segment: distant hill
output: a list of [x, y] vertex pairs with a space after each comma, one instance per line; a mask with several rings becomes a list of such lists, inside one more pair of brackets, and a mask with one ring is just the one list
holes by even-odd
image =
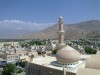
[[[96, 20], [89, 20], [91, 21], [87, 21], [74, 24], [66, 24], [64, 25], [65, 35], [65, 39], [70, 39], [85, 38], [100, 38], [100, 21]], [[43, 30], [38, 32], [33, 33], [29, 35], [24, 35], [19, 37], [19, 38], [24, 39], [57, 39], [58, 37], [57, 30], [58, 32], [58, 25], [56, 25], [58, 24], [54, 25]]]
[[52, 23], [39, 23], [27, 21], [17, 20], [0, 20], [0, 39], [13, 39], [17, 36], [21, 35], [25, 35], [32, 34], [34, 32], [42, 30], [54, 24]]
[[18, 30], [6, 29], [2, 30], [4, 29], [0, 30], [0, 39], [16, 39], [16, 36], [21, 35], [25, 35], [32, 34], [34, 32], [27, 30]]

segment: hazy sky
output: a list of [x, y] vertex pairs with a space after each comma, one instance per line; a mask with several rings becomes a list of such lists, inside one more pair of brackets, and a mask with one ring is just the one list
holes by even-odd
[[53, 23], [57, 22], [59, 16], [62, 15], [64, 18], [64, 22], [67, 23], [75, 23], [88, 20], [100, 20], [100, 0], [0, 0], [0, 21], [7, 20], [17, 20], [33, 22], [40, 23]]

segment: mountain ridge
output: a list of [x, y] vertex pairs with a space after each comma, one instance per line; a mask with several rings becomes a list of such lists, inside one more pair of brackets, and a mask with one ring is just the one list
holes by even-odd
[[[96, 37], [100, 38], [100, 21], [98, 20], [88, 20], [90, 21], [79, 22], [81, 23], [69, 24], [64, 24], [65, 35], [65, 39], [76, 39], [79, 38], [77, 39], [84, 38], [98, 38]], [[56, 24], [52, 26], [40, 31], [29, 35], [25, 35], [20, 37], [22, 39], [57, 39], [58, 37], [58, 33], [57, 35], [58, 29], [58, 24]]]

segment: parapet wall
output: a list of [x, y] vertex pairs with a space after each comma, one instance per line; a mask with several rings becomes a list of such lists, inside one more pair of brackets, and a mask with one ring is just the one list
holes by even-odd
[[[55, 69], [44, 66], [39, 65], [32, 63], [28, 63], [27, 61], [26, 70], [26, 75], [64, 75], [64, 72], [60, 70]], [[75, 73], [67, 72], [66, 71], [66, 75], [75, 75]]]

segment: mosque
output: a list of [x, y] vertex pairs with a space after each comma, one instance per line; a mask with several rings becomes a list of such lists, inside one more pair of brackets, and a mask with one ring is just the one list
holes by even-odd
[[77, 51], [79, 50], [76, 50], [68, 45], [67, 46], [64, 42], [64, 36], [65, 30], [64, 32], [63, 18], [61, 15], [59, 18], [58, 24], [59, 22], [59, 30], [58, 34], [59, 38], [59, 42], [57, 46], [57, 52], [55, 56], [54, 55], [52, 56], [53, 55], [49, 56], [45, 55], [43, 56], [39, 56], [28, 61], [27, 60], [26, 69], [26, 75], [100, 75], [100, 59], [98, 59], [100, 56], [99, 52], [95, 55], [82, 55]]

